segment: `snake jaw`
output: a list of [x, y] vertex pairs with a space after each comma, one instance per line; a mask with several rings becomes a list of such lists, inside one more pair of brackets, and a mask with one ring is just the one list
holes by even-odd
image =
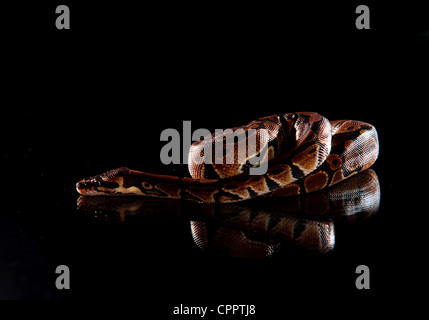
[[81, 195], [92, 196], [100, 196], [112, 194], [116, 194], [116, 188], [119, 187], [119, 183], [113, 181], [115, 177], [104, 174], [103, 175], [99, 175], [86, 179], [79, 181], [76, 185], [76, 189]]
[[125, 190], [123, 185], [124, 177], [130, 175], [130, 169], [125, 167], [121, 167], [89, 178], [83, 179], [76, 184], [76, 189], [81, 195], [88, 196], [107, 196], [112, 195], [114, 196], [123, 194]]
[[97, 188], [100, 184], [101, 183], [97, 180], [93, 179], [83, 179], [76, 184], [76, 189], [80, 195], [86, 195], [91, 196], [96, 195], [103, 195], [103, 192], [98, 191]]

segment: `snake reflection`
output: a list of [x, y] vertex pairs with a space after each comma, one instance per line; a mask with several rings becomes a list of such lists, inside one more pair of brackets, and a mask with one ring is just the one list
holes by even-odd
[[282, 243], [302, 248], [312, 252], [324, 254], [333, 251], [335, 244], [335, 225], [338, 221], [352, 223], [358, 219], [366, 219], [378, 211], [380, 202], [380, 187], [377, 175], [372, 169], [368, 169], [334, 186], [321, 191], [293, 197], [270, 197], [258, 198], [244, 202], [228, 204], [197, 204], [172, 200], [135, 197], [89, 197], [81, 196], [78, 200], [78, 209], [83, 210], [116, 222], [127, 222], [127, 217], [138, 214], [148, 215], [163, 214], [172, 214], [182, 216], [189, 220], [193, 239], [196, 245], [203, 250], [229, 256], [252, 258], [263, 258], [277, 253]]

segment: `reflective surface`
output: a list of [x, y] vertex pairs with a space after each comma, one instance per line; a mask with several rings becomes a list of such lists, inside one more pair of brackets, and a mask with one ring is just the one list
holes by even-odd
[[[32, 5], [15, 2], [16, 8], [8, 10], [4, 43], [3, 94], [1, 159], [0, 258], [0, 299], [88, 299], [95, 308], [94, 316], [99, 317], [102, 309], [111, 316], [115, 305], [121, 318], [131, 305], [135, 305], [134, 315], [163, 319], [171, 318], [174, 305], [201, 305], [216, 309], [217, 304], [256, 304], [257, 319], [289, 319], [293, 314], [313, 311], [315, 318], [337, 314], [346, 315], [361, 310], [363, 319], [385, 300], [388, 304], [382, 313], [401, 305], [409, 309], [403, 296], [419, 292], [426, 274], [427, 227], [425, 211], [427, 171], [424, 150], [426, 136], [427, 75], [423, 67], [427, 62], [427, 40], [406, 33], [426, 20], [415, 19], [411, 11], [427, 16], [427, 10], [371, 4], [371, 30], [357, 30], [354, 25], [356, 4], [348, 2], [341, 6], [325, 4], [281, 7], [241, 6], [232, 10], [211, 6], [207, 10], [194, 6], [148, 8], [144, 6], [72, 4], [71, 30], [55, 30], [55, 4], [33, 1]], [[134, 214], [136, 208], [131, 205], [123, 214], [86, 211], [76, 208], [77, 195], [74, 184], [85, 176], [123, 166], [143, 171], [184, 176], [189, 171], [163, 165], [160, 161], [160, 133], [168, 127], [181, 132], [183, 121], [192, 120], [192, 128], [225, 129], [271, 114], [304, 110], [320, 112], [329, 119], [358, 119], [376, 125], [380, 140], [380, 155], [373, 167], [379, 178], [382, 194], [378, 213], [313, 218], [292, 213], [288, 216], [334, 224], [335, 248], [322, 256], [284, 239], [286, 233], [256, 232], [237, 226], [240, 209], [235, 210], [236, 222], [220, 218], [201, 217], [201, 213], [163, 203], [145, 204], [145, 213]], [[248, 250], [224, 248], [232, 242], [218, 228], [240, 230], [246, 249], [251, 239], [260, 247], [259, 257], [269, 255], [269, 259], [230, 258], [232, 250], [249, 258]], [[56, 290], [57, 265], [69, 265], [71, 274], [71, 290]], [[357, 291], [355, 284], [359, 264], [368, 266], [371, 273], [371, 290]], [[57, 318], [74, 310], [82, 317], [82, 309], [58, 304]], [[264, 216], [283, 217], [284, 213], [264, 212]], [[195, 224], [194, 233], [202, 251], [192, 237], [191, 222]]]
[[338, 222], [352, 223], [359, 219], [367, 219], [378, 211], [380, 202], [380, 187], [377, 175], [372, 169], [368, 169], [328, 189], [300, 196], [277, 198], [264, 197], [238, 203], [209, 205], [210, 204], [196, 204], [174, 200], [157, 199], [140, 197], [79, 197], [77, 204], [78, 209], [92, 214], [100, 219], [115, 223], [126, 223], [130, 216], [141, 215], [173, 215], [182, 216], [190, 221], [190, 231], [195, 244], [202, 250], [215, 254], [246, 258], [265, 258], [276, 254], [282, 246], [295, 246], [314, 253], [325, 254], [335, 249], [335, 229]]

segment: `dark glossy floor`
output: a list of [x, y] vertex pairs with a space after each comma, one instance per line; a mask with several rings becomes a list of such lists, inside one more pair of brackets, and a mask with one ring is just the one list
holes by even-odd
[[[299, 33], [291, 32], [281, 41], [277, 22], [246, 33], [231, 21], [229, 25], [236, 33], [230, 34], [225, 26], [217, 33], [207, 26], [209, 34], [189, 26], [170, 32], [167, 24], [147, 34], [135, 31], [125, 34], [126, 28], [109, 28], [110, 37], [100, 30], [88, 31], [90, 11], [75, 20], [74, 30], [65, 37], [55, 32], [44, 33], [45, 25], [30, 32], [16, 30], [25, 37], [18, 43], [15, 36], [9, 55], [8, 83], [5, 88], [9, 109], [1, 113], [2, 205], [0, 217], [0, 299], [134, 300], [165, 315], [182, 303], [215, 307], [220, 304], [255, 304], [260, 315], [284, 313], [284, 306], [304, 299], [316, 304], [375, 301], [384, 296], [399, 297], [414, 286], [424, 265], [421, 257], [426, 250], [422, 202], [417, 181], [425, 181], [424, 158], [419, 140], [424, 139], [425, 121], [423, 94], [428, 85], [422, 77], [427, 38], [417, 32], [423, 28], [416, 24], [413, 29], [377, 28], [367, 38], [348, 28], [322, 36], [302, 38], [316, 26], [311, 23]], [[359, 209], [350, 216], [333, 212], [315, 218], [315, 213], [285, 213], [264, 198], [239, 206], [226, 206], [222, 209], [202, 208], [183, 203], [154, 201], [84, 203], [75, 190], [75, 183], [85, 177], [123, 166], [142, 171], [186, 175], [186, 166], [163, 166], [159, 161], [160, 132], [167, 128], [182, 129], [183, 120], [192, 120], [192, 128], [228, 128], [244, 124], [260, 116], [301, 110], [316, 111], [331, 119], [357, 119], [376, 125], [380, 140], [380, 156], [373, 168], [377, 176], [378, 194], [369, 198], [354, 196], [349, 202]], [[371, 272], [371, 290], [356, 290], [356, 267], [367, 265]], [[59, 264], [70, 268], [70, 290], [58, 290], [55, 284]], [[315, 220], [319, 227], [308, 239], [298, 239]], [[274, 228], [263, 230], [254, 221], [268, 221]], [[328, 31], [337, 30], [334, 25], [345, 21], [339, 19], [329, 24]]]

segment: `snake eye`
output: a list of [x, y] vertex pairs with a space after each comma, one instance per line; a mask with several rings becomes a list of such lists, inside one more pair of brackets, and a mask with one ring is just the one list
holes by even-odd
[[142, 185], [145, 189], [152, 189], [153, 187], [150, 183], [146, 182], [143, 182]]
[[101, 181], [96, 180], [95, 182], [94, 180], [94, 186], [96, 187], [100, 187], [101, 185]]

